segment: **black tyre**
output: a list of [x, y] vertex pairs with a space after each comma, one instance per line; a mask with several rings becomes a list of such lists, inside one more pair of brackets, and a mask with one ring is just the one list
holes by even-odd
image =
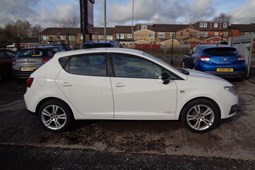
[[48, 130], [50, 131], [57, 132], [62, 132], [66, 130], [73, 124], [73, 120], [74, 120], [72, 112], [70, 108], [63, 102], [62, 101], [53, 99], [54, 100], [49, 100], [42, 104], [39, 109], [38, 112], [38, 116], [42, 125]]
[[184, 126], [193, 132], [200, 133], [207, 132], [214, 129], [215, 128], [219, 125], [220, 121], [220, 114], [218, 108], [215, 103], [209, 100], [203, 99], [197, 99], [188, 103], [183, 109], [181, 113], [181, 120]]

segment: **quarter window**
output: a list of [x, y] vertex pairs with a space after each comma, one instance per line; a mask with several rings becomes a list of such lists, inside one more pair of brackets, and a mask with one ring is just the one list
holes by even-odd
[[156, 79], [159, 79], [162, 73], [162, 67], [152, 62], [145, 59], [130, 55], [125, 54], [114, 53], [112, 56], [114, 72], [116, 77], [136, 78]]
[[[65, 69], [68, 72], [72, 74], [82, 75], [93, 76], [107, 76], [107, 67], [106, 56], [103, 54], [85, 54], [87, 55], [83, 55], [75, 56], [71, 57], [68, 63], [66, 64]], [[64, 62], [65, 63], [66, 58], [62, 58], [61, 57], [60, 62], [62, 66]]]

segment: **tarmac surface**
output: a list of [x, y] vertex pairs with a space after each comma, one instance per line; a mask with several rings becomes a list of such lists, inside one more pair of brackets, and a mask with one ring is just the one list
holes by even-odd
[[51, 133], [42, 128], [37, 118], [26, 111], [23, 99], [25, 88], [24, 82], [9, 81], [0, 83], [0, 163], [3, 169], [255, 169], [255, 78], [248, 79], [241, 82], [232, 81], [238, 91], [240, 102], [240, 109], [238, 114], [231, 119], [222, 122], [220, 127], [208, 133], [198, 134], [193, 133], [184, 128], [179, 121], [78, 121], [73, 129], [69, 131], [61, 133]]

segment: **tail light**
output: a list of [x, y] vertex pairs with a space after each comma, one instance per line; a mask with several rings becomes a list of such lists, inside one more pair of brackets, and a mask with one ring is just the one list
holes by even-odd
[[48, 61], [49, 61], [50, 58], [49, 57], [46, 57], [42, 58], [42, 60], [43, 64], [44, 63]]
[[205, 61], [209, 62], [210, 60], [211, 59], [207, 56], [201, 56], [200, 59], [201, 61]]
[[244, 61], [245, 60], [244, 56], [240, 55], [239, 54], [238, 61]]
[[28, 87], [29, 89], [32, 85], [34, 78], [33, 77], [29, 77], [26, 82], [27, 89]]
[[16, 58], [13, 58], [12, 61], [12, 65], [15, 65], [16, 63]]

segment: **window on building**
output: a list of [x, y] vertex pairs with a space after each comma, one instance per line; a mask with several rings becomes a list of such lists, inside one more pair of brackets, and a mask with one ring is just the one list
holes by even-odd
[[75, 39], [75, 36], [69, 36], [69, 40], [72, 41], [76, 40]]
[[127, 34], [127, 38], [130, 39], [132, 39], [132, 34]]
[[153, 38], [155, 36], [152, 34], [147, 34], [148, 39], [149, 38]]
[[107, 35], [106, 38], [108, 40], [113, 40], [113, 36], [111, 35]]
[[205, 22], [201, 22], [200, 24], [200, 28], [206, 28], [207, 27], [207, 23]]
[[116, 39], [120, 39], [120, 34], [118, 33], [116, 33]]
[[141, 38], [141, 34], [137, 34], [136, 36], [137, 38]]
[[224, 32], [223, 34], [224, 36], [228, 36], [228, 32]]
[[104, 39], [104, 35], [98, 35], [98, 39], [103, 40]]
[[46, 36], [42, 36], [43, 41], [44, 40], [47, 40], [49, 38]]
[[61, 40], [65, 40], [66, 37], [63, 35], [61, 35], [60, 38]]
[[141, 29], [147, 29], [147, 25], [141, 25]]
[[[83, 35], [80, 35], [80, 40], [83, 40]], [[95, 39], [95, 35], [92, 35], [92, 39]]]
[[214, 28], [218, 28], [219, 24], [220, 23], [214, 23], [213, 26]]
[[175, 36], [175, 32], [171, 32], [169, 33], [170, 37], [174, 37]]
[[191, 32], [190, 35], [192, 37], [196, 37], [197, 35], [197, 33], [195, 32]]
[[227, 28], [228, 27], [228, 23], [223, 23], [223, 28]]
[[218, 36], [219, 34], [219, 32], [214, 32], [214, 36]]
[[165, 38], [165, 33], [163, 32], [158, 32], [157, 35], [158, 33], [158, 38]]
[[120, 39], [125, 39], [125, 34], [120, 34]]
[[202, 37], [203, 38], [208, 37], [208, 32], [200, 32], [200, 37]]

